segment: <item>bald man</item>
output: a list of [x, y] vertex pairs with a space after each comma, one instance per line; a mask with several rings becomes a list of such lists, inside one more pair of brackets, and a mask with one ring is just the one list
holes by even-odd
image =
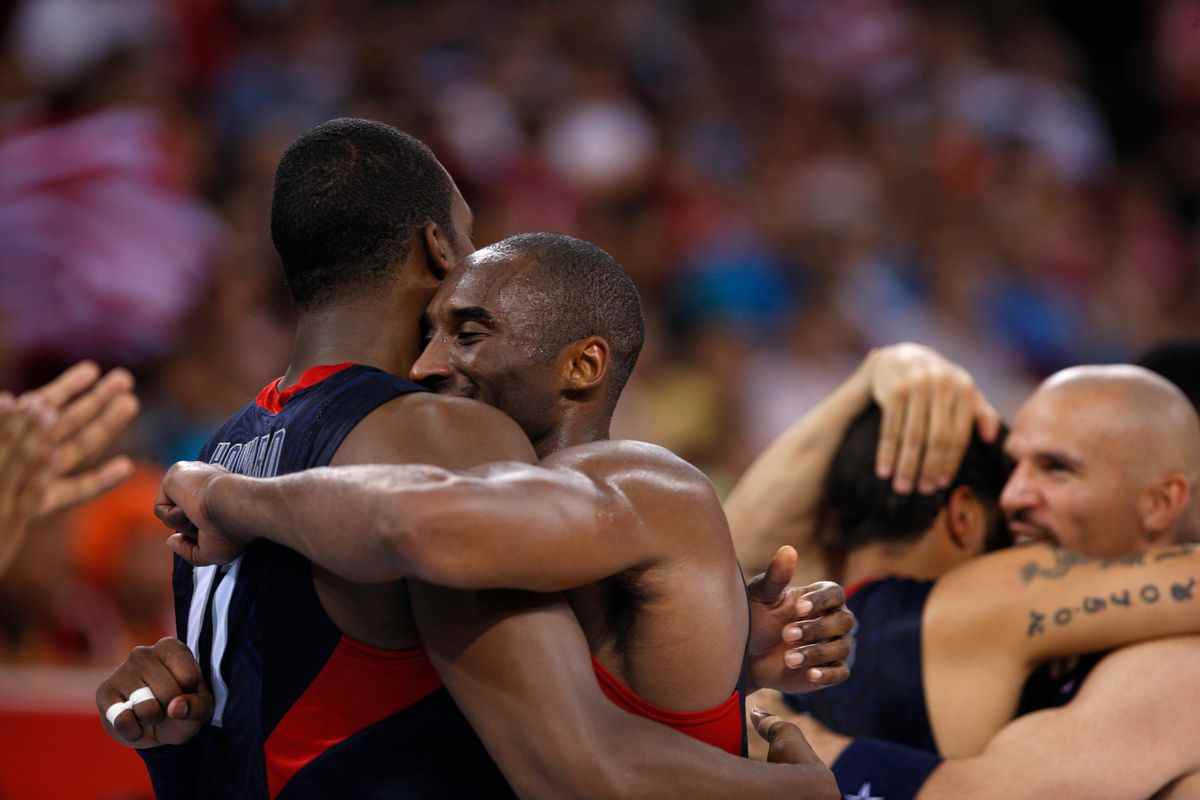
[[1075, 367], [1049, 377], [1020, 410], [1006, 448], [1018, 465], [1000, 500], [1018, 543], [1046, 542], [1098, 557], [1126, 555], [1156, 544], [1169, 544], [1179, 541], [1181, 514], [1194, 496], [1200, 473], [1200, 423], [1192, 406], [1180, 390], [1164, 378], [1136, 365]]
[[[1073, 654], [1107, 651], [1143, 639], [1200, 632], [1195, 589], [1200, 570], [1200, 551], [1182, 543], [1200, 471], [1200, 423], [1186, 398], [1168, 382], [1138, 367], [1086, 367], [1064, 371], [1047, 380], [1021, 408], [1005, 446], [1015, 465], [1000, 502], [1014, 532], [1026, 546], [978, 558], [936, 579], [905, 574], [899, 564], [876, 560], [873, 576], [844, 575], [845, 582], [874, 577], [848, 599], [866, 630], [871, 616], [861, 605], [892, 584], [923, 590], [922, 601], [911, 608], [893, 608], [883, 624], [916, 633], [915, 664], [893, 663], [889, 672], [909, 671], [920, 677], [888, 698], [842, 690], [842, 703], [892, 703], [912, 708], [915, 721], [925, 721], [942, 757], [988, 756], [982, 767], [974, 760], [933, 771], [949, 795], [970, 788], [969, 797], [981, 796], [972, 780], [997, 763], [1045, 778], [1046, 783], [1022, 783], [1021, 794], [1053, 796], [1053, 781], [1102, 781], [1092, 794], [1081, 791], [1078, 796], [1145, 797], [1192, 771], [1190, 747], [1173, 753], [1158, 740], [1153, 759], [1122, 759], [1119, 777], [1094, 768], [1090, 759], [1027, 759], [1031, 740], [1057, 753], [1107, 752], [1092, 737], [1111, 734], [1112, 709], [1119, 707], [1146, 732], [1155, 730], [1156, 714], [1135, 714], [1189, 696], [1188, 675], [1148, 686], [1136, 673], [1162, 647], [1178, 663], [1195, 663], [1191, 638], [1151, 644], [1102, 660], [1097, 657], [1038, 667], [1050, 660]], [[888, 761], [859, 742], [847, 750], [844, 738], [836, 748], [826, 748], [845, 793], [856, 793], [870, 782], [876, 796], [911, 797], [939, 761], [926, 757], [921, 774], [902, 787], [888, 784]], [[810, 443], [792, 469], [827, 471], [829, 455], [816, 432], [839, 438], [838, 414], [849, 420], [854, 408], [819, 408], [791, 434]], [[1079, 700], [1063, 708], [1030, 716], [1017, 735], [995, 736], [1017, 713], [1062, 706], [1079, 693]], [[801, 510], [820, 506], [814, 498], [780, 497], [775, 502]], [[756, 530], [736, 528], [743, 516], [729, 514], [740, 546]], [[1046, 715], [1050, 714], [1046, 740], [1027, 730]], [[787, 520], [793, 533], [816, 520], [815, 511], [807, 518]], [[1188, 738], [1164, 717], [1162, 735]], [[1114, 685], [1127, 687], [1120, 703], [1107, 696]], [[921, 393], [920, 383], [907, 387], [905, 403]], [[928, 383], [935, 386], [946, 377], [932, 370]], [[860, 736], [878, 735], [875, 730], [842, 731]], [[1096, 680], [1085, 679], [1098, 660]], [[737, 490], [728, 507], [738, 509]]]

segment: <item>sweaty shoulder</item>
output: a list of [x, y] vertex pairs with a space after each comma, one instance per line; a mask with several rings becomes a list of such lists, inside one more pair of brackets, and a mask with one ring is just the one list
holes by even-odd
[[403, 395], [381, 406], [361, 421], [347, 437], [333, 459], [333, 464], [408, 463], [430, 464], [450, 469], [466, 469], [486, 463], [501, 461], [535, 462], [536, 458], [532, 446], [517, 424], [500, 411], [477, 401], [422, 392]]
[[697, 495], [715, 494], [712, 484], [701, 471], [669, 450], [658, 445], [630, 440], [606, 440], [568, 448], [554, 453], [541, 462], [546, 468], [564, 468], [578, 471], [598, 479], [620, 482], [624, 485], [644, 485], [647, 490], [687, 493]]
[[644, 518], [655, 517], [672, 521], [703, 522], [728, 537], [728, 528], [719, 498], [712, 484], [703, 472], [667, 449], [653, 444], [629, 440], [607, 440], [564, 449], [544, 459], [541, 465], [554, 469], [567, 469], [582, 473], [598, 484], [621, 492]]

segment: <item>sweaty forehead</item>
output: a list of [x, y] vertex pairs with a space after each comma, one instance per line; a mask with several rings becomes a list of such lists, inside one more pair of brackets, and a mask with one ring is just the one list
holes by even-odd
[[523, 282], [520, 278], [528, 271], [523, 259], [485, 248], [460, 261], [443, 282], [431, 305], [431, 310], [444, 311], [469, 307], [483, 307], [496, 314], [510, 310]]

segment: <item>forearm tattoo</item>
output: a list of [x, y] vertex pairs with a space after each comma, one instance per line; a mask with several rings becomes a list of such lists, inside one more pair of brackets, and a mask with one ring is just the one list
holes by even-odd
[[[1133, 553], [1111, 558], [1094, 558], [1069, 550], [1057, 549], [1053, 551], [1054, 563], [1048, 566], [1036, 561], [1028, 562], [1020, 568], [1020, 577], [1023, 583], [1029, 584], [1036, 579], [1056, 580], [1064, 577], [1075, 567], [1096, 563], [1100, 569], [1119, 567], [1146, 566], [1148, 553]], [[1197, 545], [1189, 543], [1179, 545], [1153, 554], [1152, 562], [1159, 562], [1186, 556], [1196, 551]]]
[[1103, 596], [1091, 595], [1084, 597], [1080, 605], [1060, 607], [1052, 612], [1030, 609], [1026, 636], [1032, 638], [1046, 633], [1049, 626], [1065, 627], [1081, 616], [1092, 616], [1114, 608], [1129, 608], [1136, 604], [1153, 605], [1169, 600], [1178, 603], [1186, 603], [1195, 600], [1196, 578], [1192, 577], [1185, 582], [1171, 582], [1167, 590], [1162, 590], [1157, 582], [1149, 582], [1135, 588], [1126, 589]]

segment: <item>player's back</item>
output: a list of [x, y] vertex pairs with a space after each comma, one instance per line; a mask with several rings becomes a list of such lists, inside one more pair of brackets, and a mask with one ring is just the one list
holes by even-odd
[[857, 584], [847, 591], [847, 604], [858, 620], [858, 634], [851, 662], [851, 675], [845, 683], [816, 693], [786, 697], [791, 707], [811, 714], [830, 729], [848, 736], [881, 738], [933, 752], [937, 750], [927, 709], [921, 668], [921, 637], [923, 613], [933, 582], [891, 577]]
[[[638, 508], [640, 518], [652, 529], [646, 533], [662, 542], [662, 558], [627, 570], [604, 581], [566, 593], [587, 636], [602, 689], [609, 698], [628, 711], [659, 721], [731, 752], [744, 752], [744, 704], [737, 687], [748, 639], [749, 614], [744, 585], [723, 512], [711, 484], [698, 470], [662, 448], [631, 441], [604, 441], [564, 450], [545, 459], [542, 466], [580, 471], [598, 482], [615, 486]], [[613, 529], [614, 540], [630, 532]]]
[[[174, 578], [178, 636], [190, 646], [215, 695], [214, 719], [191, 744], [172, 753], [146, 754], [156, 786], [200, 781], [199, 796], [307, 798], [336, 796], [381, 797], [506, 796], [510, 790], [420, 649], [382, 649], [347, 636], [328, 614], [314, 583], [314, 567], [294, 551], [260, 540], [227, 566], [193, 568], [177, 558]], [[417, 385], [370, 367], [342, 364], [308, 370], [294, 386], [280, 392], [277, 381], [264, 389], [256, 400], [231, 418], [205, 446], [201, 459], [243, 474], [266, 478], [329, 464], [355, 426], [379, 407], [421, 390]], [[400, 640], [415, 640], [406, 606], [392, 615], [401, 628]], [[396, 603], [406, 604], [401, 587], [394, 587]], [[200, 758], [207, 762], [199, 773], [190, 762]]]
[[[883, 739], [935, 753], [939, 751], [926, 695], [923, 662], [923, 637], [925, 609], [935, 582], [894, 576], [862, 582], [847, 589], [847, 604], [857, 617], [859, 629], [848, 681], [820, 692], [784, 698], [793, 709], [810, 714], [828, 728], [847, 736]], [[1043, 665], [1032, 672], [1025, 684], [1016, 716], [1043, 709], [1059, 707], [1069, 702], [1101, 655], [1092, 655], [1061, 663]]]

